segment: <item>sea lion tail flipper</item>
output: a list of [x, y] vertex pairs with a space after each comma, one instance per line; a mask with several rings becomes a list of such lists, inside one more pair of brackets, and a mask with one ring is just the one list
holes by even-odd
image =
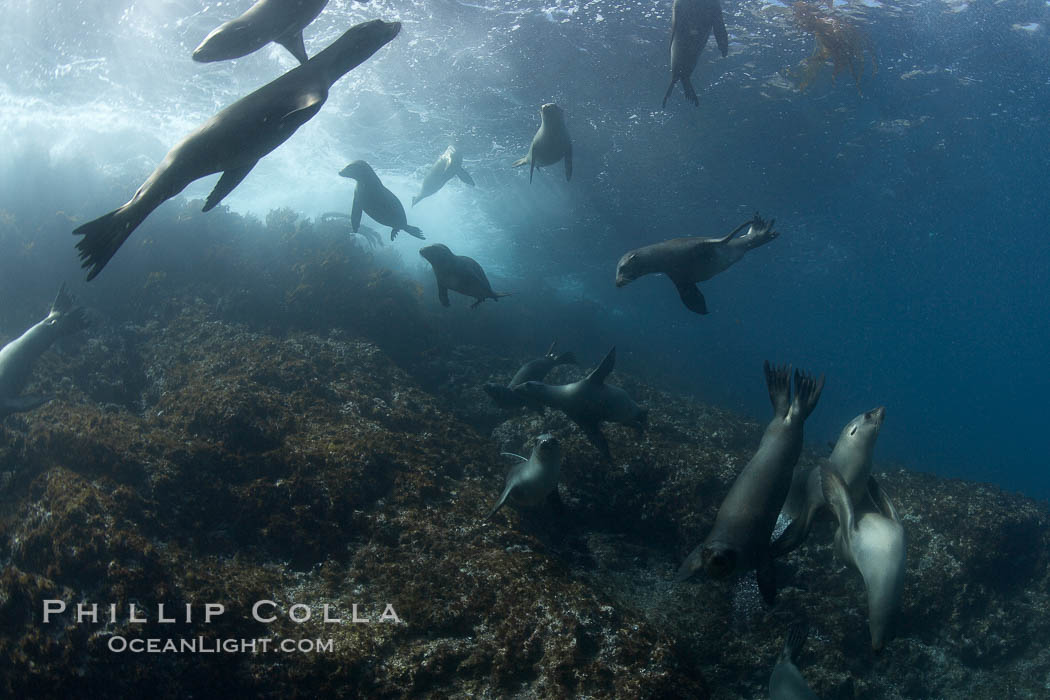
[[302, 30], [296, 32], [287, 34], [274, 40], [276, 42], [288, 50], [301, 64], [305, 64], [308, 60], [308, 56], [306, 52], [304, 42]]
[[566, 180], [571, 181], [573, 170], [573, 153], [572, 144], [569, 142], [564, 158], [565, 162]]
[[726, 57], [728, 53], [729, 43], [727, 32], [721, 7], [720, 5], [716, 5], [717, 9], [717, 15], [714, 19], [713, 26], [713, 31], [717, 45], [723, 57]]
[[682, 84], [685, 95], [695, 106], [699, 107], [699, 100], [694, 88], [693, 87], [689, 76], [682, 76], [680, 80]]
[[11, 414], [25, 412], [32, 410], [47, 403], [53, 399], [55, 395], [25, 395], [7, 398], [0, 398], [0, 418]]
[[764, 368], [770, 399], [774, 409], [774, 414], [779, 417], [786, 417], [791, 404], [790, 399], [791, 365], [772, 366], [765, 360]]
[[761, 556], [756, 569], [756, 579], [761, 596], [767, 605], [771, 606], [775, 605], [776, 587], [775, 572], [773, 564], [773, 559], [768, 550]]
[[356, 186], [352, 205], [351, 220], [351, 230], [355, 233], [357, 233], [359, 229], [363, 212], [363, 208], [359, 200]]
[[519, 167], [524, 165], [529, 162], [529, 156], [524, 157], [519, 159], [513, 163], [512, 163], [511, 167]]
[[450, 303], [448, 295], [448, 287], [439, 284], [438, 289], [438, 295], [440, 303], [445, 307], [449, 307]]
[[847, 488], [840, 475], [826, 466], [821, 468], [822, 489], [825, 500], [832, 511], [843, 533], [848, 539], [853, 533], [855, 526], [854, 512]]
[[809, 626], [805, 620], [798, 620], [789, 627], [785, 640], [784, 646], [779, 660], [794, 663], [799, 656], [808, 636]]
[[83, 267], [89, 269], [87, 280], [91, 280], [98, 275], [124, 242], [143, 220], [150, 211], [143, 211], [141, 207], [135, 207], [134, 201], [74, 229], [73, 234], [84, 236], [76, 244]]
[[706, 300], [696, 284], [688, 281], [679, 280], [672, 277], [671, 280], [674, 283], [682, 301], [686, 308], [695, 313], [705, 315], [709, 313], [706, 304]]
[[513, 490], [514, 484], [507, 484], [500, 497], [494, 506], [490, 511], [486, 517], [486, 520], [491, 519], [503, 506]]
[[584, 381], [591, 382], [603, 383], [613, 370], [615, 366], [616, 356], [616, 348], [614, 345], [608, 352], [599, 365], [586, 377]]
[[796, 371], [794, 376], [795, 384], [795, 394], [792, 412], [799, 415], [804, 420], [811, 414], [818, 402], [824, 385], [825, 379], [824, 374], [815, 380], [811, 374]]
[[869, 476], [868, 485], [868, 492], [877, 509], [886, 517], [900, 524], [900, 518], [896, 509], [886, 493], [877, 481], [874, 476]]
[[459, 179], [466, 184], [474, 188], [475, 183], [471, 176], [461, 167], [456, 170], [456, 174]]
[[675, 582], [683, 582], [690, 578], [695, 573], [703, 568], [703, 545], [699, 545], [693, 550], [679, 568], [675, 576]]
[[400, 228], [405, 231], [410, 235], [419, 239], [424, 240], [426, 239], [422, 232], [418, 227], [412, 226], [406, 224]]
[[221, 202], [223, 198], [235, 189], [253, 168], [257, 161], [255, 161], [244, 167], [233, 169], [227, 169], [222, 175], [212, 191], [206, 200], [202, 210], [204, 212], [208, 212]]

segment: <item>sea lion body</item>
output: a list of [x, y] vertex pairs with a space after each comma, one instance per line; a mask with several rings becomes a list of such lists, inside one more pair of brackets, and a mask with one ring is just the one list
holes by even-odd
[[715, 34], [716, 42], [723, 57], [728, 54], [728, 37], [719, 0], [675, 0], [672, 9], [672, 22], [670, 46], [671, 82], [665, 94], [662, 107], [666, 107], [666, 103], [676, 82], [681, 82], [684, 92], [688, 99], [698, 106], [699, 101], [691, 82], [691, 76], [695, 69], [700, 55], [705, 47], [712, 32]]
[[74, 302], [63, 283], [48, 315], [17, 338], [4, 345], [0, 352], [0, 418], [13, 413], [31, 410], [49, 401], [51, 397], [43, 396], [18, 396], [28, 382], [37, 359], [58, 339], [88, 327], [82, 308], [74, 306]]
[[530, 164], [530, 184], [535, 168], [550, 165], [564, 159], [565, 163], [566, 181], [571, 180], [572, 172], [572, 144], [564, 119], [564, 111], [556, 104], [548, 103], [541, 106], [541, 124], [531, 143], [528, 155], [512, 163], [512, 167], [518, 167], [526, 164]]
[[816, 406], [824, 384], [824, 377], [814, 380], [812, 376], [795, 371], [795, 397], [791, 398], [791, 373], [789, 367], [771, 368], [768, 361], [765, 365], [766, 380], [775, 415], [768, 425], [755, 454], [737, 477], [721, 505], [710, 533], [706, 540], [691, 553], [679, 570], [678, 579], [683, 581], [701, 568], [713, 577], [723, 577], [733, 573], [755, 569], [760, 591], [767, 603], [772, 604], [775, 598], [776, 586], [769, 543], [771, 535], [790, 486], [794, 468], [802, 448], [804, 422]]
[[[749, 251], [773, 240], [780, 234], [773, 229], [775, 219], [767, 223], [756, 214], [753, 219], [739, 226], [723, 238], [710, 238], [690, 237], [673, 239], [632, 250], [623, 255], [617, 265], [616, 286], [622, 287], [642, 276], [655, 273], [665, 273], [674, 284], [684, 305], [691, 311], [701, 314], [708, 314], [705, 298], [695, 284], [711, 278], [727, 269], [739, 260]], [[736, 233], [749, 226], [749, 230], [745, 235], [736, 237]]]
[[398, 231], [402, 230], [419, 239], [425, 238], [419, 228], [408, 225], [405, 210], [396, 195], [382, 184], [381, 180], [369, 164], [361, 160], [356, 160], [347, 165], [339, 174], [356, 181], [351, 217], [352, 230], [357, 233], [361, 221], [362, 213], [366, 213], [374, 220], [383, 225], [391, 227], [390, 238], [393, 241]]
[[555, 491], [560, 478], [561, 452], [558, 440], [549, 433], [539, 436], [528, 460], [515, 454], [523, 462], [512, 467], [508, 473], [503, 492], [487, 517], [491, 518], [508, 500], [515, 505], [534, 506], [539, 505]]
[[640, 432], [645, 428], [647, 421], [647, 409], [640, 407], [622, 388], [605, 384], [605, 380], [614, 369], [615, 361], [615, 347], [613, 347], [595, 370], [582, 380], [566, 385], [550, 385], [535, 381], [528, 381], [514, 387], [513, 391], [530, 400], [535, 400], [545, 405], [563, 412], [576, 423], [604, 457], [610, 458], [608, 443], [601, 430], [601, 422], [614, 422], [633, 427]]
[[454, 146], [450, 145], [432, 166], [425, 177], [419, 194], [413, 197], [412, 206], [427, 197], [437, 192], [453, 177], [457, 177], [469, 186], [474, 187], [475, 183], [469, 174], [462, 167], [462, 157]]
[[259, 160], [285, 141], [321, 109], [334, 82], [368, 58], [397, 35], [401, 24], [375, 20], [352, 27], [331, 45], [306, 62], [222, 110], [175, 146], [125, 205], [74, 230], [74, 234], [84, 236], [77, 244], [84, 267], [90, 269], [87, 279], [91, 280], [98, 274], [136, 227], [160, 204], [178, 194], [194, 180], [219, 172], [224, 173], [206, 200], [203, 211], [210, 211], [243, 180]]
[[771, 675], [769, 685], [769, 692], [770, 700], [818, 700], [796, 665], [796, 661], [805, 642], [809, 627], [803, 622], [792, 625], [785, 639], [785, 644]]
[[224, 23], [209, 33], [192, 54], [193, 61], [210, 62], [233, 59], [247, 55], [272, 42], [280, 43], [302, 64], [308, 61], [303, 39], [303, 29], [317, 17], [327, 4], [329, 0], [259, 0], [240, 16]]
[[[827, 461], [827, 467], [833, 470], [843, 479], [849, 493], [851, 503], [858, 508], [871, 506], [867, 482], [871, 475], [873, 450], [885, 416], [885, 407], [878, 407], [857, 416], [844, 427]], [[774, 557], [780, 556], [794, 550], [806, 539], [816, 517], [825, 507], [820, 467], [796, 475], [782, 513], [793, 520], [773, 544]]]
[[489, 383], [482, 388], [500, 408], [508, 409], [526, 406], [542, 412], [543, 404], [535, 401], [529, 401], [521, 395], [513, 391], [514, 387], [529, 381], [542, 382], [550, 371], [555, 367], [562, 364], [578, 364], [573, 352], [555, 354], [556, 341], [550, 347], [544, 356], [530, 361], [521, 366], [506, 386]]
[[449, 248], [443, 244], [432, 244], [420, 249], [419, 254], [431, 264], [437, 281], [439, 300], [443, 306], [450, 306], [448, 291], [455, 291], [476, 299], [471, 308], [475, 308], [486, 299], [497, 300], [502, 297], [509, 296], [509, 293], [494, 292], [482, 268], [473, 258], [453, 254]]
[[871, 506], [856, 508], [851, 501], [846, 484], [836, 472], [825, 467], [821, 471], [824, 496], [839, 525], [834, 538], [834, 547], [839, 559], [858, 570], [864, 581], [868, 599], [870, 636], [873, 650], [880, 651], [889, 637], [902, 594], [906, 567], [906, 551], [905, 534], [899, 517], [892, 503], [873, 477], [869, 477], [867, 484]]

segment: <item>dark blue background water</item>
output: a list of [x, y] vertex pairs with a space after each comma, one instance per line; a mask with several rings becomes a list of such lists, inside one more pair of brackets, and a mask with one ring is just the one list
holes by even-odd
[[[312, 55], [352, 23], [377, 16], [405, 23], [400, 37], [335, 86], [323, 113], [259, 166], [226, 203], [262, 218], [271, 209], [289, 205], [308, 216], [349, 207], [350, 185], [335, 174], [350, 159], [365, 158], [407, 204], [431, 161], [455, 139], [479, 187], [471, 191], [456, 182], [409, 213], [430, 239], [477, 258], [511, 298], [473, 313], [478, 328], [537, 337], [521, 354], [537, 353], [554, 333], [589, 363], [617, 343], [620, 367], [763, 419], [769, 411], [760, 371], [763, 359], [788, 362], [828, 376], [826, 391], [807, 431], [810, 441], [830, 441], [853, 415], [881, 404], [889, 409], [876, 457], [953, 476], [991, 481], [1044, 497], [1050, 494], [1046, 449], [1049, 282], [1050, 42], [1047, 2], [857, 6], [850, 13], [875, 44], [879, 72], [865, 75], [860, 93], [846, 73], [832, 83], [829, 67], [805, 93], [794, 90], [784, 73], [811, 53], [813, 39], [796, 28], [784, 6], [724, 2], [733, 51], [723, 60], [709, 45], [693, 78], [702, 103], [695, 109], [676, 88], [665, 112], [657, 109], [668, 79], [669, 2], [549, 3], [374, 2], [364, 6], [334, 0], [306, 34]], [[47, 253], [48, 273], [29, 274], [10, 249], [0, 253], [0, 282], [6, 291], [79, 278], [69, 226], [55, 211], [87, 221], [123, 203], [176, 140], [221, 107], [293, 66], [293, 60], [276, 47], [232, 63], [202, 66], [189, 62], [189, 51], [230, 8], [117, 2], [102, 9], [5, 4], [4, 76], [0, 76], [0, 133], [7, 147], [0, 168], [0, 208]], [[619, 290], [612, 285], [616, 261], [629, 248], [680, 235], [721, 236], [757, 211], [776, 220], [782, 236], [702, 287], [712, 313], [703, 319], [684, 310], [668, 280], [649, 276]], [[534, 184], [508, 164], [526, 152], [543, 101], [563, 106], [576, 151], [573, 182], [565, 183], [560, 165], [537, 173]], [[552, 308], [546, 328], [512, 330], [517, 307], [534, 303], [539, 289], [558, 289], [565, 306]], [[135, 256], [122, 250], [98, 281], [75, 288], [88, 303], [119, 292]], [[415, 240], [402, 236], [394, 244], [408, 272], [433, 288]], [[9, 336], [40, 309], [4, 314]], [[584, 330], [573, 318], [600, 307], [601, 328]], [[201, 197], [215, 184], [211, 177], [186, 192]], [[150, 237], [149, 220], [127, 245]]]

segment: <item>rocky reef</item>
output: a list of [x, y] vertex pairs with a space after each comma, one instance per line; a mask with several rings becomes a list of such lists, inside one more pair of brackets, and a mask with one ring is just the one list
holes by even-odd
[[[894, 468], [879, 475], [904, 518], [908, 539], [908, 578], [896, 636], [878, 656], [871, 652], [862, 582], [831, 555], [831, 521], [818, 522], [804, 547], [777, 563], [778, 605], [765, 608], [752, 581], [672, 583], [679, 562], [703, 538], [730, 483], [756, 447], [762, 425], [662, 390], [618, 367], [611, 380], [650, 408], [650, 427], [642, 439], [626, 428], [606, 426], [613, 457], [608, 463], [562, 415], [491, 408], [479, 386], [506, 380], [524, 359], [512, 346], [469, 344], [430, 314], [421, 289], [349, 238], [327, 238], [293, 215], [278, 212], [265, 224], [281, 254], [260, 251], [253, 261], [230, 244], [240, 229], [215, 217], [204, 264], [187, 271], [174, 251], [137, 273], [135, 303], [93, 304], [93, 326], [42, 357], [28, 391], [57, 395], [44, 407], [0, 421], [0, 646], [0, 694], [12, 697], [134, 696], [183, 697], [464, 697], [761, 698], [788, 624], [804, 616], [813, 630], [799, 666], [822, 698], [1043, 698], [1050, 688], [1050, 511], [1045, 505], [992, 488]], [[545, 430], [559, 436], [563, 447], [562, 508], [504, 509], [491, 521], [481, 520], [498, 495], [508, 463], [500, 451], [523, 452]], [[263, 640], [322, 645], [310, 652], [139, 653], [112, 649], [132, 640]], [[76, 604], [99, 604], [99, 622], [76, 621]], [[588, 368], [562, 366], [550, 380], [574, 381]], [[44, 601], [63, 601], [67, 610], [43, 623]], [[222, 603], [224, 613], [204, 621], [207, 603]], [[807, 450], [801, 462], [814, 464], [822, 455]], [[131, 604], [146, 621], [130, 621]]]

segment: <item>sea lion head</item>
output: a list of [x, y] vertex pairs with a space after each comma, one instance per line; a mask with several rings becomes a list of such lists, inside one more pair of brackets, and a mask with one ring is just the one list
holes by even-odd
[[557, 438], [550, 434], [546, 433], [538, 437], [536, 444], [533, 449], [534, 456], [541, 462], [545, 463], [560, 462], [561, 458], [561, 453], [560, 444]]
[[357, 179], [367, 174], [371, 171], [371, 167], [363, 160], [357, 160], [350, 163], [339, 172], [339, 176]]
[[643, 265], [637, 251], [630, 251], [622, 256], [617, 266], [616, 273], [616, 287], [622, 287], [633, 281], [644, 274]]
[[541, 106], [541, 118], [544, 122], [548, 119], [563, 120], [564, 111], [556, 103], [546, 103]]
[[836, 449], [840, 449], [838, 445], [847, 446], [853, 450], [859, 449], [865, 452], [870, 452], [879, 433], [885, 416], [885, 407], [881, 406], [859, 415], [845, 426], [836, 445]]
[[735, 549], [724, 543], [712, 542], [704, 545], [702, 552], [702, 561], [705, 571], [711, 576], [717, 578], [726, 577], [734, 571], [736, 567], [737, 553]]
[[425, 259], [433, 265], [446, 261], [452, 258], [453, 254], [449, 248], [443, 244], [431, 244], [420, 249], [419, 254]]

